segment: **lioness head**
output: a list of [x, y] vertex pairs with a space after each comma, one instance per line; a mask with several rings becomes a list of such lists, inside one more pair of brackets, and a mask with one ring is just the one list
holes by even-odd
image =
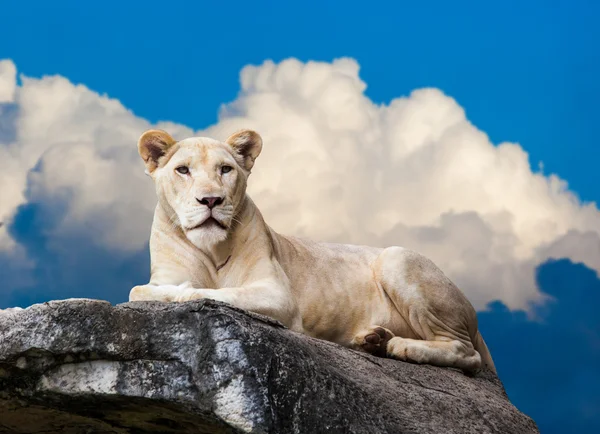
[[251, 169], [262, 148], [262, 139], [255, 131], [244, 130], [232, 135], [225, 142], [203, 137], [193, 137], [178, 142], [162, 130], [148, 130], [138, 140], [138, 151], [145, 163], [147, 172], [154, 180], [159, 203], [169, 216], [173, 224], [180, 226], [188, 239], [197, 247], [205, 247], [217, 243], [226, 239], [245, 196], [247, 181]]

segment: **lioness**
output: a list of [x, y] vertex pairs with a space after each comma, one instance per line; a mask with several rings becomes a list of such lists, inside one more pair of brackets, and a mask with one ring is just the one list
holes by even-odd
[[476, 312], [462, 292], [428, 259], [412, 251], [399, 247], [378, 248], [321, 243], [278, 234], [266, 224], [259, 210], [246, 193], [247, 180], [254, 163], [262, 148], [262, 139], [255, 131], [242, 130], [223, 142], [203, 137], [189, 138], [178, 142], [162, 130], [149, 130], [139, 138], [138, 150], [146, 166], [146, 171], [154, 180], [158, 199], [150, 238], [151, 278], [149, 284], [135, 287], [130, 291], [129, 301], [156, 300], [168, 302], [210, 298], [274, 318], [293, 330], [373, 354], [412, 362], [459, 368], [468, 373], [483, 366], [495, 372], [494, 363], [478, 329]]

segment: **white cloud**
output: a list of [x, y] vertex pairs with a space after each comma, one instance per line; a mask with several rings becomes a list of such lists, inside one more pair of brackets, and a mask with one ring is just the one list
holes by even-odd
[[[18, 108], [18, 115], [13, 122], [15, 141], [0, 148], [0, 184], [6, 186], [0, 199], [0, 221], [10, 222], [18, 206], [26, 203], [25, 190], [29, 179], [29, 201], [46, 203], [49, 208], [62, 212], [66, 201], [67, 214], [56, 229], [55, 236], [72, 232], [85, 232], [98, 243], [110, 248], [135, 251], [141, 248], [147, 240], [155, 202], [153, 187], [143, 172], [143, 165], [137, 153], [136, 144], [141, 131], [150, 128], [150, 123], [134, 115], [118, 101], [98, 94], [81, 85], [75, 85], [59, 75], [40, 79], [22, 78], [23, 85], [17, 88], [15, 102]], [[6, 225], [0, 229], [0, 249], [14, 247], [6, 232]], [[193, 131], [177, 124], [165, 123], [162, 127], [184, 134], [193, 135]], [[36, 165], [38, 170], [29, 173]]]
[[[376, 105], [364, 95], [365, 83], [360, 80], [358, 63], [348, 58], [330, 63], [288, 61], [245, 67], [241, 74], [242, 91], [235, 101], [222, 107], [219, 123], [197, 134], [224, 139], [237, 128], [256, 128], [266, 143], [251, 175], [249, 192], [261, 208], [268, 222], [278, 231], [326, 240], [384, 246], [401, 244], [430, 256], [481, 308], [491, 300], [500, 299], [513, 308], [524, 307], [527, 301], [540, 298], [534, 279], [535, 267], [547, 258], [566, 256], [600, 271], [600, 214], [594, 204], [581, 204], [560, 178], [531, 172], [526, 152], [517, 144], [505, 143], [493, 147], [486, 135], [470, 123], [458, 103], [436, 89], [422, 89], [384, 105]], [[86, 235], [108, 248], [135, 252], [146, 243], [155, 199], [150, 179], [145, 178], [135, 145], [139, 134], [151, 124], [135, 116], [115, 100], [97, 94], [60, 77], [47, 77], [37, 80], [25, 78], [12, 94], [19, 109], [14, 143], [0, 149], [1, 184], [10, 186], [0, 199], [0, 218], [10, 219], [16, 207], [26, 200], [57, 204], [66, 215], [52, 235], [57, 243], [65, 233]], [[180, 139], [195, 133], [179, 124], [158, 125]], [[0, 67], [0, 93], [12, 85]], [[24, 195], [27, 172], [37, 164], [38, 169], [30, 174], [28, 199]]]
[[12, 102], [13, 100], [16, 88], [16, 68], [13, 62], [9, 60], [0, 60], [0, 103]]

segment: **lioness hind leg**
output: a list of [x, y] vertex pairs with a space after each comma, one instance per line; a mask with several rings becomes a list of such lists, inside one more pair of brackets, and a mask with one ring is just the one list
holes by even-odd
[[378, 326], [374, 326], [357, 334], [351, 342], [353, 348], [381, 357], [389, 357], [407, 362], [429, 364], [444, 367], [452, 367], [460, 369], [466, 372], [471, 372], [481, 368], [481, 355], [470, 345], [465, 344], [458, 340], [451, 340], [447, 338], [432, 341], [404, 338], [396, 336], [388, 329]]
[[473, 340], [477, 333], [477, 318], [475, 310], [463, 293], [432, 261], [415, 252], [398, 247], [391, 247], [383, 250], [374, 264], [375, 275], [381, 286], [392, 301], [397, 314], [397, 321], [404, 321], [408, 329], [408, 334], [392, 329], [403, 337], [394, 337], [387, 344], [387, 355], [400, 360], [417, 363], [425, 363], [445, 367], [459, 368], [466, 372], [478, 369], [482, 365], [481, 357]]
[[465, 344], [457, 340], [419, 340], [397, 337], [393, 337], [387, 344], [387, 356], [396, 359], [408, 362], [419, 363], [424, 363], [444, 367], [452, 367], [460, 369], [466, 372], [473, 372], [480, 368], [481, 364], [481, 358], [479, 353], [470, 345]]
[[378, 326], [374, 326], [357, 334], [353, 339], [351, 343], [353, 348], [381, 357], [386, 357], [386, 350], [388, 343], [395, 335], [388, 329]]

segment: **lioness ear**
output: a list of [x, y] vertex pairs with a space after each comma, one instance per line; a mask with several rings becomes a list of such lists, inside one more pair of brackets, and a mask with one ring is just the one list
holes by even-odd
[[169, 134], [161, 130], [148, 130], [142, 134], [138, 142], [138, 151], [146, 166], [147, 173], [151, 173], [158, 167], [158, 161], [166, 152], [170, 147], [176, 143], [176, 140], [172, 138]]
[[262, 139], [260, 135], [254, 131], [250, 130], [242, 130], [230, 136], [226, 141], [227, 144], [231, 146], [234, 151], [243, 158], [243, 164], [246, 170], [250, 170], [253, 166], [256, 159], [262, 150]]

